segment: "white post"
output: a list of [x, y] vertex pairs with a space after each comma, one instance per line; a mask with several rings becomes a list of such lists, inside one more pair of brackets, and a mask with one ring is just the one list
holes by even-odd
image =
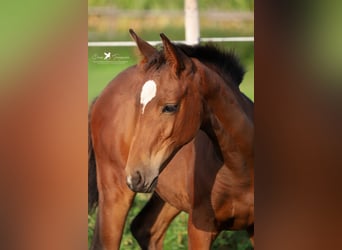
[[185, 39], [187, 44], [191, 45], [198, 44], [200, 40], [199, 16], [198, 5], [198, 1], [196, 0], [185, 0]]

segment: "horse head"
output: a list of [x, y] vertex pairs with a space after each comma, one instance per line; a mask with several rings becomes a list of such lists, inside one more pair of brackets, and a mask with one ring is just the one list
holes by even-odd
[[127, 181], [128, 186], [135, 192], [151, 192], [157, 183], [157, 179], [159, 174], [180, 148], [192, 140], [195, 136], [201, 125], [203, 114], [203, 108], [201, 96], [198, 91], [199, 84], [201, 78], [197, 71], [194, 61], [173, 44], [170, 41], [164, 34], [160, 34], [163, 44], [163, 51], [158, 51], [140, 38], [131, 30], [129, 31], [136, 42], [139, 50], [143, 57], [140, 67], [145, 73], [145, 77], [138, 97], [139, 103], [138, 117], [135, 131], [130, 148], [126, 167]]

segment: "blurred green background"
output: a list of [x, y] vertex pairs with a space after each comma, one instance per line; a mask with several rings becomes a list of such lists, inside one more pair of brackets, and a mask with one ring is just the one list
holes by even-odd
[[[88, 0], [88, 41], [132, 41], [127, 30], [132, 27], [144, 40], [160, 40], [159, 34], [163, 31], [171, 40], [184, 40], [185, 36], [184, 25], [184, 0], [168, 1], [153, 0], [129, 1]], [[221, 1], [217, 0], [199, 0], [200, 20], [200, 32], [202, 37], [254, 36], [254, 1], [246, 0]], [[138, 59], [136, 47], [88, 47], [88, 102], [90, 103], [117, 74], [129, 66], [137, 63]], [[240, 89], [254, 101], [254, 42], [223, 42], [216, 45], [223, 49], [234, 50], [247, 70]], [[164, 244], [164, 249], [187, 249], [187, 214], [181, 213], [170, 226]], [[247, 234], [243, 231], [232, 232], [227, 231], [220, 234], [211, 249], [236, 249], [241, 250], [252, 249]], [[140, 249], [129, 230], [129, 226], [134, 217], [141, 209], [148, 199], [150, 195], [138, 194], [127, 220], [121, 245], [121, 249]], [[91, 242], [95, 220], [95, 216], [91, 213], [88, 217], [88, 242]], [[105, 52], [110, 52], [114, 59], [109, 62], [102, 60]]]

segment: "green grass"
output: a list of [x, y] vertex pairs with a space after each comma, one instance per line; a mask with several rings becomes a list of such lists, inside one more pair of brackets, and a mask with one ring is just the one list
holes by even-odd
[[[103, 48], [99, 47], [93, 48], [90, 47], [88, 50], [88, 102], [94, 99], [114, 77], [120, 72], [132, 65], [136, 64], [138, 60], [137, 55], [136, 57], [134, 48], [119, 47]], [[118, 57], [125, 57], [117, 61], [114, 61], [108, 64], [95, 63], [93, 58], [96, 56], [103, 56], [105, 52], [110, 52], [114, 55], [118, 55]]]

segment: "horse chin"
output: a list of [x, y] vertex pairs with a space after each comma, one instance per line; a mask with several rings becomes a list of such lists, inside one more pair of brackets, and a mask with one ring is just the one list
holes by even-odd
[[144, 182], [143, 185], [137, 186], [132, 185], [128, 185], [130, 189], [134, 192], [143, 193], [150, 193], [154, 192], [155, 189], [157, 185], [158, 180], [158, 176], [157, 176], [151, 181], [153, 182], [148, 183]]
[[149, 185], [146, 185], [146, 184], [140, 188], [134, 190], [133, 188], [134, 193], [135, 192], [144, 193], [150, 193], [154, 192], [155, 189], [157, 185], [158, 180], [158, 176], [156, 177], [155, 177]]
[[144, 193], [149, 193], [154, 192], [155, 189], [157, 185], [158, 181], [158, 176], [156, 176], [152, 181], [151, 183], [147, 188]]

